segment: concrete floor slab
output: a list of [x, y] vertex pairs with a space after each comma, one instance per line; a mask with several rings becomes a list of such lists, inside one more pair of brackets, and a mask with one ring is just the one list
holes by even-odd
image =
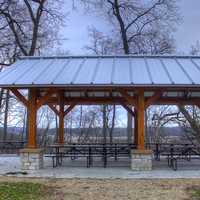
[[[103, 179], [119, 179], [117, 178], [124, 179], [146, 179], [181, 178], [200, 178], [200, 161], [197, 160], [189, 162], [187, 161], [182, 161], [179, 163], [179, 167], [178, 171], [174, 171], [167, 166], [167, 162], [165, 158], [158, 162], [153, 162], [153, 171], [137, 172], [131, 171], [130, 167], [130, 162], [127, 160], [115, 162], [109, 162], [107, 168], [102, 168], [102, 162], [98, 161], [95, 162], [93, 167], [89, 168], [85, 166], [86, 162], [84, 160], [80, 160], [70, 161], [72, 160], [65, 161], [64, 166], [55, 168], [52, 168], [52, 164], [51, 159], [45, 158], [44, 162], [45, 164], [44, 169], [39, 170], [35, 171], [28, 171], [27, 175], [17, 174], [14, 176], [23, 177], [51, 178], [80, 178]], [[4, 176], [10, 172], [17, 172], [15, 173], [21, 172], [20, 160], [19, 156], [9, 156], [5, 155], [0, 157], [0, 175]]]

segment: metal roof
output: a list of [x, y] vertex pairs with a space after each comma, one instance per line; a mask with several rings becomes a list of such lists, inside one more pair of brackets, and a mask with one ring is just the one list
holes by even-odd
[[37, 87], [46, 86], [78, 86], [82, 85], [87, 86], [118, 86], [122, 85], [141, 86], [188, 86], [193, 87], [200, 86], [200, 57], [192, 56], [137, 56], [131, 55], [129, 56], [78, 56], [56, 57], [21, 57], [12, 65], [4, 70], [0, 73], [0, 87], [9, 87], [13, 86], [22, 87], [29, 87], [33, 86]]

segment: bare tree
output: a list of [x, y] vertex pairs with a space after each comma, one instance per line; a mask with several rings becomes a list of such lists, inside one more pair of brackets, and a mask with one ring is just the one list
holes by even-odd
[[149, 142], [158, 143], [160, 143], [164, 141], [165, 139], [162, 134], [163, 128], [164, 127], [168, 125], [172, 125], [172, 123], [176, 123], [178, 118], [179, 118], [180, 112], [175, 106], [170, 106], [166, 105], [168, 106], [150, 106], [152, 107], [148, 108], [147, 115], [147, 130]]
[[173, 49], [173, 41], [171, 41], [172, 37], [167, 34], [172, 30], [173, 30], [179, 19], [178, 8], [175, 0], [151, 0], [147, 2], [135, 0], [83, 0], [88, 10], [88, 6], [96, 11], [105, 18], [110, 21], [111, 27], [112, 38], [116, 38], [112, 41], [117, 41], [122, 45], [117, 47], [122, 49], [120, 51], [126, 54], [149, 53], [170, 53]]
[[[187, 106], [179, 105], [178, 108], [182, 114], [183, 115], [178, 118], [177, 119], [180, 125], [185, 133], [187, 137], [190, 141], [195, 142], [194, 140], [196, 140], [196, 142], [200, 143], [200, 123], [199, 114], [200, 116], [199, 107], [197, 106]], [[200, 55], [200, 42], [198, 41], [193, 45], [191, 47], [190, 55]]]
[[[89, 31], [89, 36], [91, 40], [90, 45], [86, 46], [85, 48], [90, 52], [91, 52], [96, 55], [105, 55], [116, 54], [117, 52], [117, 44], [109, 37], [105, 35], [101, 32], [96, 29], [95, 27], [91, 27], [88, 31]], [[116, 109], [115, 105], [111, 106], [107, 105], [103, 105], [101, 109], [100, 110], [102, 114], [102, 119], [103, 127], [102, 129], [103, 143], [107, 143], [107, 135], [109, 132], [110, 143], [112, 143], [113, 139], [113, 131], [115, 123], [115, 115]], [[109, 122], [111, 118], [111, 127], [109, 127]], [[112, 116], [110, 119], [110, 114], [113, 110]]]
[[[178, 8], [175, 0], [152, 0], [148, 1], [130, 0], [82, 0], [88, 11], [89, 7], [93, 12], [95, 10], [101, 16], [110, 22], [112, 35], [103, 38], [101, 41], [107, 41], [108, 45], [110, 40], [113, 43], [112, 47], [116, 47], [115, 52], [120, 52], [124, 54], [159, 54], [172, 53], [175, 49], [174, 45], [174, 41], [172, 37], [169, 33], [172, 31], [179, 20]], [[127, 131], [129, 135], [131, 135], [132, 129], [132, 116], [128, 113], [128, 123]], [[99, 43], [95, 39], [93, 47], [98, 47]]]
[[183, 130], [187, 136], [187, 138], [191, 141], [195, 143], [200, 143], [200, 111], [198, 107], [194, 106], [184, 106], [180, 105], [178, 107], [182, 115], [177, 120], [179, 121], [180, 125], [183, 129]]
[[0, 33], [3, 39], [0, 44], [1, 49], [12, 47], [13, 49], [17, 49], [16, 54], [21, 55], [29, 56], [41, 53], [45, 48], [49, 48], [57, 42], [58, 30], [59, 26], [63, 21], [63, 15], [60, 8], [63, 2], [59, 1], [48, 0], [26, 0], [20, 1], [12, 0], [14, 1], [4, 0], [0, 5], [0, 23], [1, 21]]
[[9, 104], [9, 90], [7, 90], [6, 95], [5, 107], [4, 114], [5, 112], [4, 117], [4, 126], [3, 137], [3, 141], [6, 141], [7, 137], [7, 130], [8, 118]]
[[102, 32], [101, 32], [94, 27], [93, 26], [89, 28], [88, 27], [88, 31], [90, 40], [90, 44], [86, 46], [85, 47], [86, 50], [93, 54], [98, 55], [109, 55], [113, 54], [114, 55], [120, 53], [119, 48], [118, 50], [118, 46], [119, 44], [117, 42], [107, 35], [106, 35]]
[[[1, 39], [0, 44], [0, 67], [4, 67], [9, 65], [15, 61], [18, 56], [28, 56], [44, 54], [47, 49], [52, 47], [58, 43], [58, 38], [59, 28], [61, 24], [63, 24], [64, 15], [61, 8], [63, 1], [61, 0], [56, 1], [50, 0], [24, 0], [20, 1], [16, 0], [2, 0], [0, 3], [0, 35]], [[2, 95], [4, 91], [2, 88], [1, 93]], [[0, 98], [0, 102], [2, 102], [1, 94]], [[5, 112], [5, 121], [7, 115]], [[4, 101], [9, 102], [7, 99]], [[6, 125], [6, 121], [3, 123]]]

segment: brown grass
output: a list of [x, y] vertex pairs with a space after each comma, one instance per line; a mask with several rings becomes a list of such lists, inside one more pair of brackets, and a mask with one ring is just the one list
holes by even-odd
[[28, 182], [41, 183], [50, 188], [54, 188], [54, 190], [48, 192], [51, 194], [49, 200], [107, 200], [187, 200], [198, 199], [194, 194], [195, 189], [200, 188], [200, 179], [178, 179], [146, 180], [136, 180], [138, 179], [130, 180], [126, 180], [116, 179], [112, 180], [104, 179], [106, 180], [83, 179], [34, 179], [24, 178], [4, 177], [0, 177], [0, 182]]

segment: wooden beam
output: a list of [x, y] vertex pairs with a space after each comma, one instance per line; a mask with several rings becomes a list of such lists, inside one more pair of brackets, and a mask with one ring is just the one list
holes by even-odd
[[47, 99], [50, 99], [51, 97], [56, 91], [55, 89], [49, 89], [49, 91], [47, 91], [45, 95], [41, 97], [40, 98], [37, 103], [37, 109], [38, 109], [49, 100]]
[[33, 88], [29, 90], [29, 94], [28, 109], [28, 148], [37, 148], [36, 136], [37, 124], [37, 101], [36, 90], [37, 89]]
[[9, 89], [18, 99], [20, 101], [27, 107], [28, 107], [28, 100], [17, 90], [19, 89], [13, 88], [9, 88]]
[[53, 112], [54, 110], [54, 113], [58, 116], [59, 116], [59, 112], [56, 107], [57, 106], [51, 105], [53, 104], [48, 104], [49, 108], [50, 107]]
[[[134, 104], [130, 104], [125, 98], [119, 97], [111, 97], [113, 98], [107, 97], [87, 97], [89, 98], [83, 97], [69, 97], [65, 98], [65, 105], [70, 105], [74, 103], [81, 105], [96, 105], [101, 104], [99, 105], [106, 104], [112, 104], [121, 105], [121, 103], [123, 103], [127, 105], [132, 105]], [[180, 104], [185, 105], [194, 105], [199, 103], [200, 102], [200, 98], [198, 97], [191, 97], [187, 98], [183, 97], [163, 97], [154, 101], [151, 105], [176, 105]], [[52, 97], [46, 102], [53, 104], [58, 105], [58, 98], [54, 97]], [[135, 104], [135, 107], [137, 107], [137, 105], [136, 96], [134, 100]], [[149, 98], [145, 98], [145, 101], [149, 100], [147, 99]]]
[[64, 112], [64, 116], [65, 116], [77, 105], [75, 104], [71, 104]]
[[153, 96], [148, 98], [145, 103], [145, 108], [147, 108], [162, 96], [162, 92], [160, 91], [156, 92], [155, 92]]
[[153, 105], [181, 105], [179, 104], [184, 105], [194, 105], [199, 103], [200, 102], [200, 98], [196, 97], [189, 98], [175, 97], [165, 97], [161, 98], [155, 101]]
[[138, 136], [137, 141], [137, 148], [142, 150], [145, 149], [145, 130], [144, 126], [145, 120], [144, 121], [145, 113], [145, 106], [144, 91], [140, 90], [138, 92], [138, 96], [137, 111], [138, 111], [137, 114], [137, 132], [138, 130], [137, 138]]
[[[69, 105], [73, 104], [80, 105], [94, 105], [101, 104], [99, 105], [106, 104], [116, 104], [120, 105], [121, 103], [122, 102], [129, 105], [129, 104], [124, 98], [120, 97], [89, 97], [88, 98], [84, 97], [66, 97], [65, 100], [65, 105]], [[49, 103], [54, 104], [58, 104], [58, 99], [54, 97], [52, 97], [46, 102]]]
[[126, 104], [122, 103], [121, 104], [127, 111], [128, 112], [132, 115], [133, 118], [135, 115], [134, 111], [127, 106]]

